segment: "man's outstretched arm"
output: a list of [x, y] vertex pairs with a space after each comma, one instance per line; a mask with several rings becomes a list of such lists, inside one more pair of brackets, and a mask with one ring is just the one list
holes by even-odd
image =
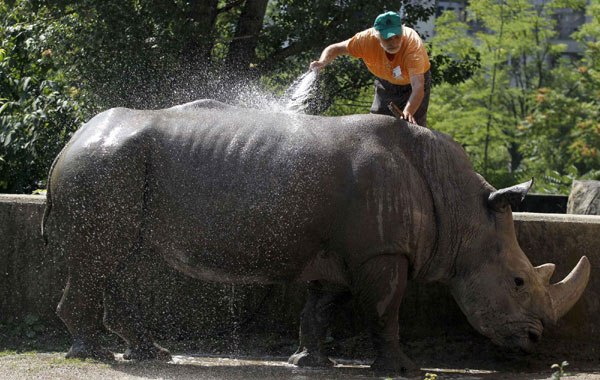
[[324, 49], [318, 61], [311, 62], [310, 66], [310, 70], [316, 69], [319, 70], [323, 68], [337, 57], [341, 55], [349, 54], [348, 49], [348, 44], [350, 40], [346, 40], [341, 42], [330, 45]]

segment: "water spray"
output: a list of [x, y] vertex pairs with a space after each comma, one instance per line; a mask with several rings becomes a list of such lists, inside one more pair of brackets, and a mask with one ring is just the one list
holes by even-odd
[[317, 77], [317, 69], [315, 68], [305, 73], [297, 79], [292, 84], [284, 94], [281, 100], [285, 103], [284, 107], [288, 110], [302, 113], [307, 107], [309, 98], [312, 93], [313, 87]]

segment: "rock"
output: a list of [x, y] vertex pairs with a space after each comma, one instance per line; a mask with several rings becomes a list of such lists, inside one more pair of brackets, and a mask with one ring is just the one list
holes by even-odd
[[567, 214], [577, 214], [600, 215], [600, 181], [586, 180], [575, 180], [573, 183], [571, 192], [568, 200], [567, 209]]

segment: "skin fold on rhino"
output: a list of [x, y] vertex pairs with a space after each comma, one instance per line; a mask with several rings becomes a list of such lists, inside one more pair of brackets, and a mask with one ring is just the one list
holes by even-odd
[[169, 359], [169, 352], [156, 344], [140, 318], [110, 284], [116, 268], [143, 249], [161, 256], [170, 266], [201, 280], [240, 283], [310, 282], [308, 299], [301, 317], [300, 346], [289, 362], [302, 366], [322, 366], [332, 364], [323, 351], [323, 342], [336, 306], [349, 296], [355, 298], [370, 330], [377, 356], [371, 367], [398, 372], [418, 369], [400, 350], [398, 339], [398, 311], [407, 279], [445, 282], [473, 327], [497, 344], [529, 350], [539, 341], [544, 327], [564, 315], [581, 296], [589, 280], [590, 266], [585, 255], [563, 282], [549, 284], [554, 264], [533, 267], [517, 243], [510, 206], [522, 201], [532, 182], [497, 191], [473, 170], [463, 149], [447, 135], [381, 115], [326, 117], [269, 112], [231, 107], [215, 101], [203, 100], [163, 110], [144, 111], [119, 108], [102, 112], [77, 131], [54, 162], [49, 175], [46, 210], [42, 227], [49, 248], [64, 252], [69, 270], [67, 285], [57, 310], [74, 340], [67, 357], [111, 359], [113, 354], [99, 345], [98, 336], [103, 324], [128, 342], [125, 359]]

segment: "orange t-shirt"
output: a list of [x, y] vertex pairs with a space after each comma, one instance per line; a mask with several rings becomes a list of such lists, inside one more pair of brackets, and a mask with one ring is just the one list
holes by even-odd
[[381, 46], [375, 29], [371, 28], [357, 34], [348, 42], [348, 51], [350, 55], [363, 60], [367, 67], [375, 76], [395, 84], [405, 85], [410, 83], [410, 76], [412, 75], [425, 73], [430, 68], [430, 64], [424, 44], [418, 34], [411, 28], [403, 26], [402, 44], [400, 50], [395, 55], [392, 61], [388, 59], [385, 51]]

